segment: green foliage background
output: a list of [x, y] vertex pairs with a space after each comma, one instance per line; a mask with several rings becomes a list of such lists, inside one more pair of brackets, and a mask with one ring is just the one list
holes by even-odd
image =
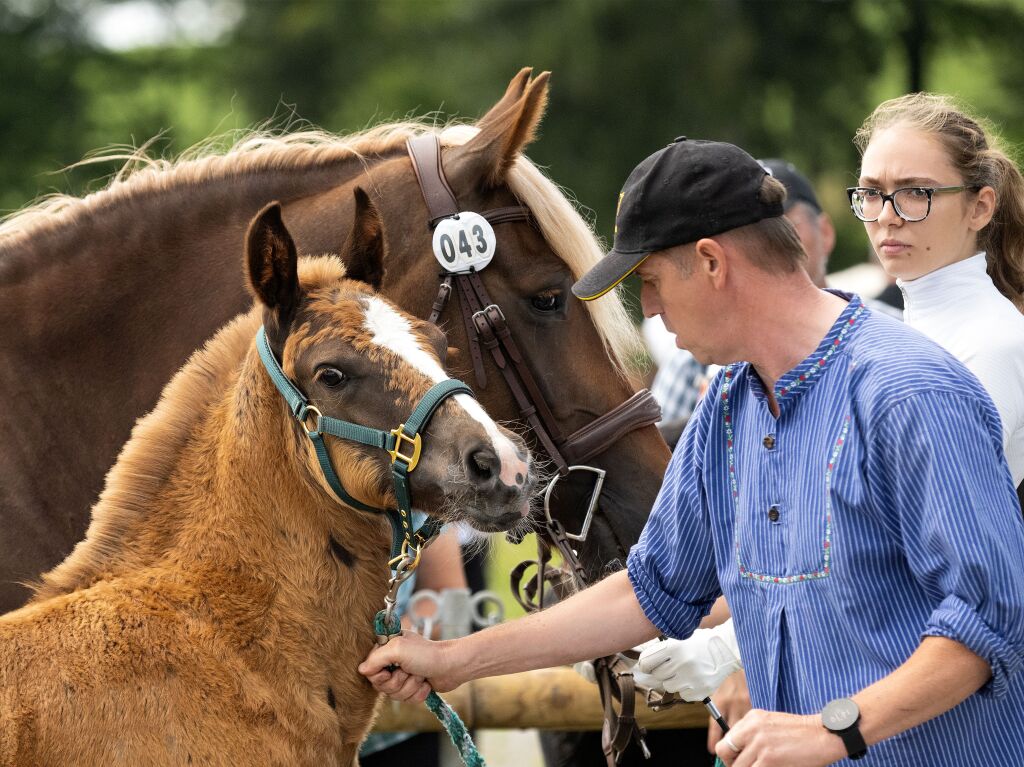
[[856, 177], [857, 155], [849, 139], [866, 114], [881, 100], [919, 87], [956, 93], [994, 121], [1012, 142], [1024, 137], [1024, 71], [1018, 43], [1024, 38], [1024, 1], [1011, 0], [150, 0], [166, 10], [201, 2], [229, 4], [240, 20], [213, 44], [178, 43], [123, 51], [104, 50], [88, 35], [88, 15], [111, 0], [4, 0], [0, 7], [0, 138], [5, 151], [0, 167], [0, 210], [14, 210], [50, 190], [84, 193], [105, 183], [103, 174], [117, 169], [96, 165], [54, 175], [91, 151], [117, 144], [138, 145], [158, 135], [155, 151], [172, 155], [209, 136], [274, 120], [279, 127], [300, 118], [337, 132], [353, 131], [379, 121], [429, 113], [441, 118], [475, 118], [500, 96], [509, 78], [524, 64], [553, 71], [551, 100], [543, 132], [529, 154], [593, 212], [598, 232], [609, 238], [618, 188], [637, 161], [680, 134], [730, 140], [759, 156], [789, 157], [811, 177], [840, 231], [833, 269], [863, 260], [868, 250], [861, 228], [847, 212], [844, 189]]

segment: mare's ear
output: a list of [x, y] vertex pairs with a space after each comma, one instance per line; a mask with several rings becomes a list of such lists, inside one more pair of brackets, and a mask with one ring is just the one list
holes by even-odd
[[532, 67], [523, 67], [511, 80], [503, 96], [477, 123], [477, 127], [482, 130], [490, 123], [495, 121], [521, 99], [532, 74]]
[[534, 139], [547, 102], [549, 72], [544, 72], [532, 80], [528, 80], [530, 70], [523, 70], [512, 80], [505, 95], [478, 123], [480, 132], [465, 145], [451, 148], [447, 166], [450, 177], [468, 182], [473, 179], [481, 179], [486, 186], [494, 187], [501, 184], [516, 156]]
[[357, 185], [354, 190], [355, 207], [353, 227], [347, 243], [341, 254], [346, 267], [346, 277], [367, 283], [375, 290], [379, 290], [383, 281], [384, 273], [384, 249], [382, 220], [376, 207], [362, 188]]
[[263, 208], [250, 223], [246, 238], [246, 261], [249, 286], [254, 295], [266, 308], [276, 322], [277, 327], [267, 330], [281, 331], [287, 329], [300, 303], [300, 292], [297, 271], [297, 253], [295, 244], [282, 219], [280, 203], [275, 201]]

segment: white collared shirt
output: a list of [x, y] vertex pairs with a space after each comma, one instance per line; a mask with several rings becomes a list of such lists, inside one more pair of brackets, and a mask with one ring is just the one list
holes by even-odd
[[991, 397], [1002, 419], [1003, 444], [1015, 485], [1024, 480], [1024, 317], [1011, 302], [998, 291], [986, 271], [986, 254], [982, 252], [967, 259], [954, 263], [911, 281], [896, 280], [905, 298], [904, 321], [942, 346], [963, 363], [979, 380]]

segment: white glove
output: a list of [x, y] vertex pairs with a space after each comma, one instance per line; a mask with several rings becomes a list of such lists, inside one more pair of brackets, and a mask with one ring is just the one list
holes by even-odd
[[711, 696], [726, 678], [742, 667], [732, 619], [712, 629], [698, 629], [686, 640], [665, 640], [649, 647], [642, 652], [634, 672], [634, 679], [637, 685], [677, 693], [686, 701], [697, 702]]
[[[596, 673], [593, 662], [594, 661], [586, 660], [573, 664], [574, 671], [590, 683], [595, 684], [597, 683]], [[643, 643], [633, 648], [636, 651], [642, 651], [649, 647], [653, 647], [661, 643], [656, 639]]]

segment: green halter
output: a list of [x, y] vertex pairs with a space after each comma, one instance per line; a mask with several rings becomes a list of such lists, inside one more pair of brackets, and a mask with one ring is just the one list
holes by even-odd
[[[290, 411], [312, 441], [321, 469], [328, 484], [341, 501], [361, 511], [386, 514], [392, 527], [391, 565], [393, 569], [410, 548], [420, 549], [439, 532], [443, 523], [431, 517], [414, 533], [411, 527], [412, 505], [408, 477], [418, 463], [422, 447], [421, 430], [446, 398], [462, 393], [474, 396], [472, 391], [464, 382], [449, 378], [432, 386], [420, 401], [406, 422], [389, 432], [363, 426], [323, 415], [287, 377], [269, 345], [265, 330], [262, 326], [257, 335], [257, 347], [264, 366], [276, 387], [288, 403]], [[324, 433], [385, 450], [391, 456], [393, 481], [398, 508], [385, 510], [366, 505], [354, 498], [346, 491], [333, 467], [323, 437]], [[306, 421], [311, 416], [315, 418], [312, 429], [307, 428]]]

